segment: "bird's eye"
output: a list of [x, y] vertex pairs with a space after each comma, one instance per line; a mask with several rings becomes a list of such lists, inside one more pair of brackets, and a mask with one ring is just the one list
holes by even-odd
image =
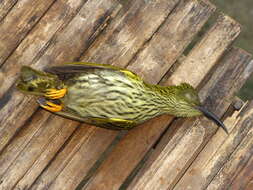
[[193, 96], [193, 95], [189, 93], [185, 93], [185, 97], [190, 100], [195, 98]]
[[185, 99], [190, 102], [197, 104], [200, 102], [198, 95], [196, 94], [190, 93], [188, 92], [184, 94]]

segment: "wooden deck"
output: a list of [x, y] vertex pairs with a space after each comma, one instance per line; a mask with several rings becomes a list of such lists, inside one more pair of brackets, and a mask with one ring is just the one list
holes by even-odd
[[[230, 17], [218, 12], [214, 22], [195, 43], [191, 43], [206, 23], [215, 12], [215, 6], [206, 0], [59, 0], [1, 0], [0, 5], [0, 148], [0, 190], [46, 190], [62, 190], [83, 189], [88, 190], [145, 189], [156, 190], [169, 189], [182, 190], [215, 189], [253, 190], [253, 102], [244, 103], [234, 98], [234, 94], [238, 91], [253, 71], [253, 61], [248, 53], [231, 45], [240, 32], [240, 25]], [[51, 64], [58, 64], [73, 61], [85, 61], [111, 64], [127, 68], [137, 73], [150, 83], [158, 83], [162, 85], [176, 84], [187, 82], [198, 88], [200, 96], [205, 106], [224, 119], [230, 133], [228, 136], [214, 124], [204, 117], [184, 119], [164, 115], [151, 120], [129, 131], [115, 131], [90, 126], [56, 116], [40, 108], [33, 97], [26, 96], [15, 90], [15, 84], [21, 65], [29, 65], [39, 69]]]

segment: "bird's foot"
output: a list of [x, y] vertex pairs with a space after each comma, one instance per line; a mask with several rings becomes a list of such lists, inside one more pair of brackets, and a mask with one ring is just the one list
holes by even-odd
[[39, 98], [37, 101], [41, 107], [49, 111], [54, 112], [58, 112], [62, 110], [63, 109], [63, 105], [61, 103], [60, 105], [47, 100], [44, 98]]
[[64, 88], [59, 90], [57, 89], [47, 89], [47, 93], [46, 91], [45, 96], [46, 97], [50, 99], [59, 99], [65, 96], [65, 95], [67, 91], [67, 90], [68, 89]]

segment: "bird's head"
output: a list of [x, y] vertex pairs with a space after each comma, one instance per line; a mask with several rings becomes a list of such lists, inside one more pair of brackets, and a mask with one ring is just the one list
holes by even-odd
[[52, 88], [56, 88], [60, 83], [60, 82], [57, 76], [51, 74], [36, 70], [28, 66], [22, 66], [20, 74], [18, 81], [16, 85], [17, 89], [25, 93], [33, 95], [42, 96], [46, 91], [46, 89]]
[[221, 120], [213, 113], [209, 111], [202, 105], [200, 100], [198, 94], [197, 90], [193, 88], [190, 84], [185, 83], [179, 84], [181, 85], [176, 86], [175, 92], [176, 96], [175, 96], [177, 100], [174, 102], [178, 102], [174, 104], [178, 109], [177, 108], [176, 116], [183, 117], [189, 117], [203, 115], [207, 117], [209, 119], [213, 121], [227, 133], [229, 132]]

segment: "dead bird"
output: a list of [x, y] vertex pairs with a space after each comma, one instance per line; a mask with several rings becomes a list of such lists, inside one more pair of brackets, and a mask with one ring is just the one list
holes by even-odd
[[92, 63], [74, 62], [76, 63], [67, 63], [57, 66], [52, 66], [47, 68], [43, 71], [39, 71], [27, 66], [23, 66], [17, 84], [17, 89], [28, 94], [38, 96], [38, 102], [40, 106], [47, 110], [68, 118], [76, 120], [101, 127], [113, 129], [129, 129], [159, 115], [168, 114], [178, 117], [191, 117], [203, 115], [212, 120], [221, 127], [228, 133], [227, 129], [220, 119], [201, 105], [197, 91], [189, 84], [185, 83], [175, 86], [166, 86], [154, 85], [146, 83], [137, 75], [129, 70], [109, 65]]

